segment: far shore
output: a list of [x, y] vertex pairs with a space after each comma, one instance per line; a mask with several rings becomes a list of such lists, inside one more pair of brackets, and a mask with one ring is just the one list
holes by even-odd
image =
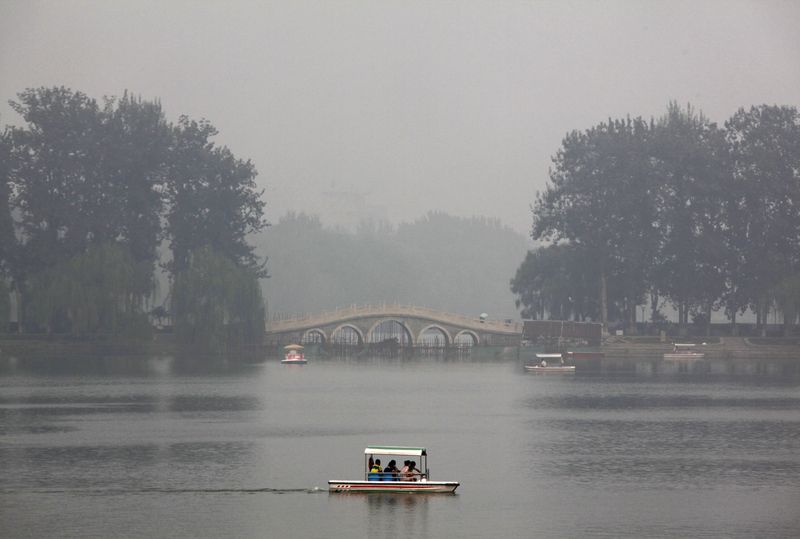
[[[99, 336], [83, 339], [60, 335], [1, 334], [0, 339], [0, 357], [49, 357], [85, 355], [95, 357], [110, 356], [155, 356], [191, 353], [209, 355], [207, 351], [194, 349], [178, 344], [172, 334], [155, 334], [152, 339], [136, 339], [113, 336]], [[701, 338], [695, 338], [698, 349], [704, 353], [706, 360], [779, 360], [800, 363], [800, 338], [714, 337], [703, 343]], [[661, 360], [664, 353], [671, 350], [672, 343], [653, 340], [610, 337], [602, 346], [583, 349], [604, 353], [605, 358], [623, 360]], [[502, 359], [523, 358], [536, 351], [542, 351], [537, 347], [477, 347], [471, 356]], [[275, 346], [248, 346], [244, 351], [269, 357], [281, 353]]]

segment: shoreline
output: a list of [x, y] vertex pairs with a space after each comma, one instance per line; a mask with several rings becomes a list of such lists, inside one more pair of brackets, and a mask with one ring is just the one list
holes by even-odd
[[[180, 355], [214, 355], [206, 350], [179, 345], [171, 334], [156, 334], [153, 339], [145, 340], [105, 336], [88, 340], [78, 340], [55, 336], [36, 336], [16, 335], [0, 336], [0, 357], [56, 357], [61, 356], [122, 357]], [[785, 339], [777, 339], [771, 344], [769, 339], [759, 338], [754, 340], [746, 337], [718, 337], [715, 342], [697, 346], [705, 355], [704, 359], [691, 361], [708, 364], [714, 362], [776, 362], [800, 365], [800, 338], [793, 344]], [[575, 350], [598, 352], [604, 354], [604, 359], [576, 360], [576, 365], [586, 368], [599, 363], [608, 364], [609, 370], [653, 370], [643, 364], [683, 363], [687, 360], [664, 360], [662, 355], [672, 349], [672, 343], [635, 342], [635, 340], [613, 339], [598, 347], [580, 347]], [[535, 353], [544, 351], [540, 346], [491, 346], [473, 348], [465, 356], [473, 359], [530, 361], [535, 359]], [[280, 349], [265, 345], [256, 345], [233, 350], [228, 354], [243, 355], [259, 354], [265, 357], [280, 357]], [[415, 351], [414, 355], [425, 355], [424, 351]]]

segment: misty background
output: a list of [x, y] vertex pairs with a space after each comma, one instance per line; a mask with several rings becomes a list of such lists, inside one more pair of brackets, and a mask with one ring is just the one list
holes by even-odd
[[[670, 100], [691, 104], [714, 120], [722, 122], [743, 105], [800, 102], [800, 6], [792, 2], [378, 2], [39, 2], [2, 0], [0, 10], [0, 124], [21, 123], [5, 102], [27, 87], [64, 85], [96, 97], [129, 92], [160, 101], [169, 120], [185, 115], [208, 118], [220, 131], [217, 141], [255, 164], [272, 227], [253, 241], [269, 259], [270, 280], [264, 285], [270, 311], [305, 312], [356, 302], [397, 301], [468, 313], [486, 311], [499, 318], [516, 314], [508, 283], [530, 247], [531, 202], [547, 181], [551, 160], [566, 132], [622, 115], [659, 116]], [[302, 241], [291, 241], [291, 226], [308, 228]]]

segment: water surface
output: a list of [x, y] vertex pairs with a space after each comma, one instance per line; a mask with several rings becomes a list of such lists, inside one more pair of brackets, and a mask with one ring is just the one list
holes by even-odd
[[[544, 376], [526, 373], [516, 362], [417, 360], [313, 360], [306, 366], [282, 366], [278, 362], [210, 364], [167, 359], [91, 360], [86, 359], [25, 361], [0, 359], [0, 529], [10, 537], [554, 537], [800, 537], [800, 380], [765, 377]], [[327, 479], [361, 478], [364, 447], [371, 444], [427, 446], [432, 479], [462, 481], [456, 495], [327, 494]]]

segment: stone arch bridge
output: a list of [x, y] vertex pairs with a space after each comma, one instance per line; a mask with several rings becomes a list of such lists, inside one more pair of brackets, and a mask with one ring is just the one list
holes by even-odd
[[392, 304], [375, 305], [351, 306], [317, 314], [269, 320], [266, 327], [267, 344], [282, 346], [291, 343], [309, 343], [363, 345], [380, 344], [387, 341], [393, 341], [402, 346], [516, 346], [520, 344], [523, 324], [510, 321], [485, 320], [416, 306]]

